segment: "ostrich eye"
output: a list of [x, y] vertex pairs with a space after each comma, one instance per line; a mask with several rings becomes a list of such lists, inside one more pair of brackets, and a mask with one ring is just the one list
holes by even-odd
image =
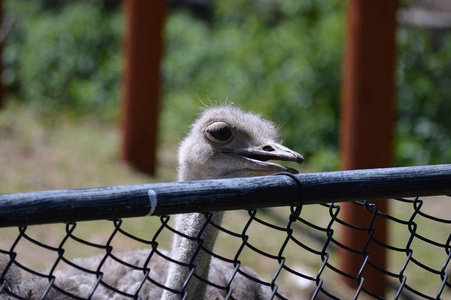
[[218, 143], [224, 143], [229, 142], [232, 138], [232, 131], [228, 125], [229, 124], [227, 124], [223, 122], [217, 122], [208, 126], [206, 130], [206, 136], [212, 141]]

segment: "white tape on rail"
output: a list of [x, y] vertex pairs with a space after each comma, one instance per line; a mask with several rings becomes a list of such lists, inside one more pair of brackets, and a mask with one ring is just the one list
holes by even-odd
[[150, 210], [147, 216], [151, 216], [154, 212], [157, 205], [157, 195], [154, 190], [148, 190], [148, 195], [150, 203]]

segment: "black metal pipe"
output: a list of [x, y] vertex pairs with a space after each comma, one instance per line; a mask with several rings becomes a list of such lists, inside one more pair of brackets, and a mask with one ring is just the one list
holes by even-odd
[[344, 171], [300, 174], [291, 176], [281, 174], [272, 176], [151, 184], [68, 190], [60, 190], [0, 195], [0, 227], [105, 219], [109, 219], [194, 212], [200, 212], [295, 205], [363, 200], [372, 200], [403, 197], [443, 195], [451, 194], [451, 165], [424, 166]]

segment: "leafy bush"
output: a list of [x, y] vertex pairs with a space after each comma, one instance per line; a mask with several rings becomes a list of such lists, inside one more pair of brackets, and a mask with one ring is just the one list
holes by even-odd
[[86, 2], [76, 2], [65, 6], [58, 10], [47, 11], [32, 3], [22, 3], [18, 2], [8, 3], [16, 9], [17, 18], [15, 30], [6, 43], [6, 47], [4, 56], [7, 78], [7, 84], [18, 87], [18, 96], [23, 100], [42, 112], [57, 114], [63, 109], [76, 114], [82, 114], [93, 112], [105, 118], [109, 118], [117, 114], [118, 86], [119, 71], [121, 66], [119, 49], [120, 31], [122, 27], [119, 13], [106, 15], [98, 5], [91, 5]]
[[[165, 33], [166, 51], [162, 66], [164, 81], [162, 127], [163, 137], [174, 140], [182, 135], [204, 102], [226, 99], [258, 112], [282, 125], [287, 145], [306, 155], [306, 167], [318, 170], [330, 170], [338, 168], [338, 134], [341, 63], [344, 35], [345, 1], [338, 0], [282, 1], [216, 0], [210, 20], [203, 21], [182, 10], [171, 11], [168, 15]], [[103, 9], [100, 0], [84, 1], [63, 1], [65, 5], [50, 9], [40, 6], [40, 1], [10, 1], [5, 6], [17, 16], [16, 26], [9, 36], [4, 53], [5, 70], [3, 79], [10, 92], [26, 103], [50, 114], [59, 114], [62, 108], [79, 115], [90, 112], [109, 120], [115, 120], [118, 114], [119, 81], [121, 66], [119, 46], [123, 24], [120, 11]], [[399, 54], [397, 75], [398, 93], [398, 116], [394, 151], [397, 165], [411, 165], [449, 162], [451, 158], [450, 122], [451, 104], [448, 88], [451, 84], [451, 32], [438, 33], [422, 29], [400, 27], [398, 31]]]
[[395, 144], [395, 152], [398, 165], [434, 164], [451, 162], [451, 95], [450, 91], [451, 85], [451, 31], [439, 32], [418, 28], [409, 28], [401, 27], [398, 32], [399, 55], [398, 60], [398, 117]]
[[[167, 114], [180, 116], [177, 123], [174, 118], [166, 118], [165, 128], [173, 126], [185, 128], [178, 123], [188, 124], [193, 117], [193, 109], [202, 104], [195, 96], [198, 92], [201, 99], [228, 99], [250, 109], [261, 112], [266, 116], [283, 125], [282, 130], [285, 134], [287, 145], [299, 150], [307, 157], [307, 162], [316, 161], [315, 168], [324, 169], [333, 169], [337, 167], [337, 138], [339, 91], [340, 87], [340, 61], [342, 53], [343, 27], [343, 5], [341, 1], [284, 1], [279, 5], [273, 1], [262, 2], [268, 5], [262, 8], [260, 3], [249, 1], [216, 1], [215, 13], [212, 24], [193, 19], [183, 12], [173, 14], [168, 20], [166, 31], [167, 50], [164, 62], [165, 90], [165, 102]], [[180, 105], [181, 96], [185, 99], [191, 97], [188, 114], [186, 104]]]
[[[307, 167], [318, 170], [329, 170], [338, 168], [338, 135], [341, 62], [344, 34], [344, 1], [235, 1], [217, 0], [212, 24], [199, 21], [182, 12], [172, 14], [168, 20], [166, 35], [168, 48], [164, 64], [165, 86], [165, 102], [167, 114], [165, 128], [186, 128], [179, 123], [187, 125], [193, 117], [195, 107], [202, 103], [193, 95], [198, 94], [202, 100], [228, 98], [248, 108], [262, 112], [268, 117], [283, 125], [287, 144], [305, 154]], [[451, 121], [451, 103], [448, 89], [451, 85], [451, 33], [408, 27], [398, 27], [397, 119], [394, 143], [395, 165], [413, 165], [447, 163], [451, 162]]]

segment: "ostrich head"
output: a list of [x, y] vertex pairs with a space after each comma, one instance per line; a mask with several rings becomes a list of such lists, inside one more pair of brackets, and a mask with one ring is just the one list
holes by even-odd
[[203, 111], [200, 116], [192, 126], [188, 135], [181, 143], [178, 154], [179, 168], [179, 181], [200, 180], [207, 179], [241, 177], [260, 176], [282, 172], [299, 173], [295, 170], [270, 161], [268, 160], [293, 161], [300, 164], [304, 161], [301, 155], [281, 145], [277, 129], [275, 125], [257, 115], [243, 111], [239, 108], [229, 105], [223, 105], [208, 108]]

